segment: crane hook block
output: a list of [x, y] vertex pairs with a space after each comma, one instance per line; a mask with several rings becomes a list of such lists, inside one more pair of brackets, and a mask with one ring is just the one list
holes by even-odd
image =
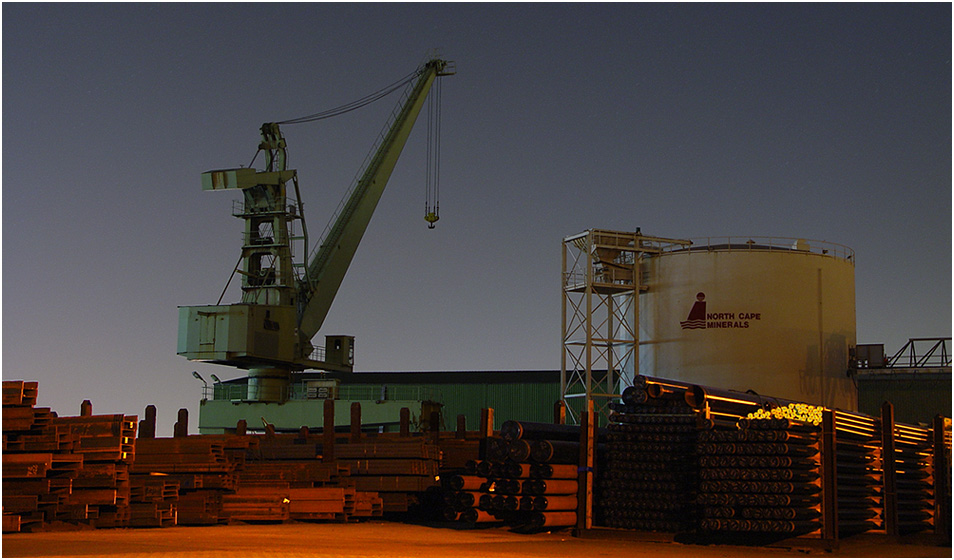
[[428, 229], [435, 229], [435, 224], [439, 219], [438, 215], [434, 212], [430, 212], [426, 214], [424, 219], [428, 222]]

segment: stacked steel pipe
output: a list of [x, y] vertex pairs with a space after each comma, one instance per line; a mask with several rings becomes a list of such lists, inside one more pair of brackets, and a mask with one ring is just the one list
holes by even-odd
[[788, 419], [741, 419], [737, 430], [708, 430], [699, 434], [699, 490], [698, 503], [702, 506], [700, 528], [706, 532], [748, 532], [804, 534], [818, 530], [821, 526], [821, 501], [819, 441], [819, 429], [814, 425]]
[[883, 495], [884, 485], [880, 421], [865, 415], [837, 410], [833, 414], [837, 446], [836, 457], [836, 498], [838, 506], [838, 533], [845, 536], [859, 533], [884, 529], [884, 502]]
[[576, 519], [578, 483], [579, 437], [579, 426], [508, 421], [500, 429], [501, 438], [488, 438], [484, 445], [485, 455], [484, 460], [468, 462], [463, 473], [443, 476], [442, 515], [446, 520], [458, 520], [471, 524], [498, 523], [508, 525], [518, 531], [550, 530], [575, 525]]
[[895, 423], [893, 436], [894, 444], [894, 471], [897, 502], [897, 525], [899, 534], [905, 534], [933, 530], [935, 525], [935, 495], [932, 433], [930, 429]]
[[699, 415], [686, 404], [684, 395], [688, 386], [677, 382], [639, 376], [633, 385], [622, 392], [622, 403], [611, 403], [606, 459], [598, 465], [595, 504], [596, 522], [601, 526], [649, 531], [679, 532], [694, 529], [697, 509], [694, 505], [697, 475], [695, 452]]

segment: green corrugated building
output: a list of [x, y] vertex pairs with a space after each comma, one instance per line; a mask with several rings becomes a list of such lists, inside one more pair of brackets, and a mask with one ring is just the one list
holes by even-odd
[[419, 428], [429, 417], [429, 412], [439, 403], [444, 431], [456, 429], [458, 415], [465, 415], [467, 430], [478, 430], [481, 408], [493, 408], [495, 429], [508, 419], [528, 421], [551, 422], [554, 416], [554, 405], [560, 398], [560, 371], [469, 371], [464, 372], [383, 372], [324, 375], [314, 372], [298, 374], [291, 385], [291, 392], [284, 403], [260, 403], [246, 401], [248, 377], [219, 382], [210, 387], [200, 404], [199, 413], [199, 429], [202, 434], [221, 433], [234, 430], [238, 421], [245, 419], [250, 429], [262, 429], [265, 422], [273, 425], [277, 431], [297, 431], [302, 426], [317, 428], [322, 426], [324, 400], [329, 397], [336, 399], [336, 426], [349, 426], [352, 402], [361, 403], [362, 422], [366, 430], [397, 431], [401, 408], [410, 408], [412, 423]]

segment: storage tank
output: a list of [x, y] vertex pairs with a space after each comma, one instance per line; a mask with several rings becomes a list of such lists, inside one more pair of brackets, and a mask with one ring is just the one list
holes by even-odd
[[844, 409], [857, 409], [857, 390], [848, 374], [849, 352], [856, 344], [854, 257], [852, 249], [837, 244], [799, 239], [761, 238], [698, 238], [687, 248], [677, 246], [657, 254], [646, 254], [642, 266], [642, 284], [649, 288], [640, 295], [639, 370], [644, 374], [721, 388], [755, 391], [760, 394]]

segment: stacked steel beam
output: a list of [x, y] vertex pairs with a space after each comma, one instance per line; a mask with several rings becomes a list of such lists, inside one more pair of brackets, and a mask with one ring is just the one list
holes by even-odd
[[127, 527], [131, 515], [130, 504], [130, 486], [129, 469], [135, 457], [137, 417], [114, 414], [53, 418], [52, 427], [68, 430], [74, 443], [73, 453], [83, 457], [83, 466], [73, 479], [73, 490], [67, 503], [75, 507], [76, 511], [80, 511], [85, 507], [89, 515], [95, 516], [96, 527]]
[[821, 488], [820, 433], [817, 426], [785, 418], [740, 420], [738, 430], [709, 430], [699, 433], [699, 491], [698, 502], [702, 508], [699, 526], [703, 532], [754, 532], [799, 535], [817, 531], [821, 526]]
[[699, 415], [684, 402], [685, 385], [670, 381], [638, 376], [634, 385], [623, 390], [622, 403], [612, 403], [608, 430], [606, 460], [598, 464], [595, 503], [596, 523], [601, 526], [646, 531], [679, 532], [694, 529], [696, 516], [695, 500], [697, 471], [695, 453]]
[[[244, 465], [237, 475], [239, 479], [236, 496], [247, 503], [270, 502], [276, 520], [304, 520], [347, 521], [362, 517], [381, 516], [383, 502], [376, 492], [358, 491], [349, 485], [348, 472], [339, 462], [319, 460], [318, 450], [319, 435], [310, 434], [306, 428], [296, 434], [277, 434], [268, 433], [264, 436], [255, 436], [258, 445], [248, 451]], [[226, 504], [235, 498], [225, 497]], [[281, 503], [287, 503], [287, 509]]]
[[131, 487], [130, 500], [130, 516], [127, 527], [167, 527], [176, 525], [178, 520], [179, 482], [165, 480], [161, 477], [157, 477], [146, 475], [131, 475], [130, 480]]
[[862, 414], [833, 410], [836, 442], [836, 497], [838, 508], [838, 530], [840, 535], [846, 536], [871, 531], [882, 531], [884, 527], [884, 479], [880, 420]]
[[899, 535], [933, 530], [935, 526], [935, 497], [933, 450], [932, 434], [931, 429], [897, 423], [894, 427], [894, 471], [897, 502], [897, 524]]
[[236, 487], [236, 469], [242, 464], [226, 452], [223, 439], [194, 436], [174, 438], [141, 438], [137, 440], [137, 456], [131, 471], [138, 485], [149, 487], [168, 484], [176, 486], [177, 524], [190, 525], [216, 524], [228, 520], [222, 509], [223, 495], [234, 491]]
[[349, 470], [348, 483], [361, 492], [376, 492], [382, 500], [383, 512], [405, 512], [418, 494], [426, 492], [428, 488], [438, 486], [441, 452], [439, 446], [430, 442], [424, 437], [406, 437], [402, 438], [366, 438], [359, 442], [336, 444], [334, 453], [339, 465]]
[[134, 458], [137, 417], [122, 415], [92, 415], [90, 406], [84, 402], [83, 415], [76, 417], [57, 417], [49, 408], [35, 407], [38, 387], [36, 382], [3, 381], [3, 484], [4, 530], [12, 531], [45, 529], [58, 522], [105, 527], [126, 526], [130, 517], [129, 466]]
[[499, 438], [489, 438], [484, 442], [485, 458], [481, 461], [469, 461], [462, 473], [443, 475], [442, 516], [448, 520], [459, 520], [470, 524], [503, 523], [519, 531], [549, 530], [575, 525], [576, 519], [578, 485], [579, 437], [579, 426], [511, 421], [502, 424]]
[[[72, 489], [72, 477], [55, 475], [76, 473], [81, 465], [81, 457], [65, 465], [61, 458], [71, 453], [73, 443], [67, 432], [51, 431], [49, 426], [52, 416], [50, 408], [36, 408], [38, 386], [36, 382], [13, 381], [2, 381], [3, 448], [3, 532], [16, 532], [33, 529], [53, 519], [61, 496], [68, 496]], [[59, 464], [54, 464], [54, 456], [60, 459]]]

